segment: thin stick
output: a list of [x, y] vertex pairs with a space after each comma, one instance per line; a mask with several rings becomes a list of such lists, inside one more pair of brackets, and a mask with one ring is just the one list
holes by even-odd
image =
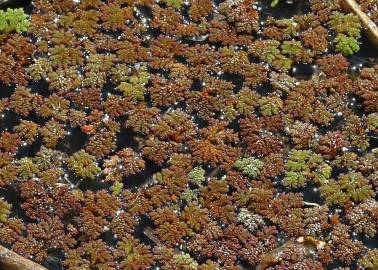
[[27, 259], [8, 249], [0, 245], [0, 268], [6, 270], [48, 270], [48, 269], [32, 261]]
[[340, 0], [340, 4], [343, 9], [354, 13], [359, 17], [361, 22], [365, 28], [367, 35], [369, 39], [376, 48], [378, 48], [378, 28], [376, 24], [370, 19], [368, 15], [363, 12], [360, 7], [356, 2], [355, 0]]
[[143, 232], [144, 234], [145, 235], [159, 247], [164, 247], [164, 245], [157, 237], [153, 235], [152, 228], [148, 226], [148, 227], [145, 228]]
[[305, 206], [320, 207], [320, 205], [316, 203], [308, 202], [305, 201], [303, 202]]

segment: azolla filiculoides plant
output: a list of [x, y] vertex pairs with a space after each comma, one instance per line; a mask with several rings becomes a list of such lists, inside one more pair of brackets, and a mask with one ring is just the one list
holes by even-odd
[[[261, 269], [377, 269], [378, 179], [378, 77], [377, 54], [366, 39], [363, 24], [357, 15], [345, 12], [337, 0], [305, 0], [306, 9], [288, 17], [301, 1], [293, 1], [291, 13], [276, 11], [289, 5], [277, 1], [239, 0], [214, 1], [210, 0], [135, 0], [33, 0], [28, 16], [22, 9], [0, 10], [0, 244], [51, 270], [60, 269], [133, 269], [224, 270]], [[367, 1], [360, 0], [361, 8], [377, 23], [376, 6]]]

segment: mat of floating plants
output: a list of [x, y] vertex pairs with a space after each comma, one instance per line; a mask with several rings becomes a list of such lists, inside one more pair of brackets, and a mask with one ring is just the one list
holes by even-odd
[[[50, 270], [165, 269], [169, 270], [316, 269], [378, 269], [378, 52], [367, 37], [358, 15], [345, 11], [336, 0], [298, 0], [293, 2], [262, 0], [107, 0], [35, 0], [30, 3], [1, 7], [0, 22], [0, 245]], [[374, 23], [378, 22], [378, 1], [359, 0], [360, 8]]]

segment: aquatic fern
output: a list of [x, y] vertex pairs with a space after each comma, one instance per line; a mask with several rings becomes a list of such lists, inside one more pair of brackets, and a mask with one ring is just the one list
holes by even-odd
[[357, 202], [361, 202], [372, 197], [374, 194], [372, 187], [367, 179], [359, 172], [353, 172], [346, 174], [340, 174], [338, 181], [332, 179], [328, 181], [320, 187], [321, 196], [325, 199], [326, 203], [330, 205], [339, 205], [343, 206], [348, 203], [352, 201]]
[[130, 83], [134, 85], [144, 85], [148, 83], [149, 79], [149, 74], [147, 70], [146, 66], [143, 66], [138, 69], [136, 74], [131, 75], [129, 79]]
[[376, 248], [373, 249], [368, 251], [362, 258], [358, 260], [358, 263], [365, 269], [371, 270], [378, 269], [378, 249]]
[[134, 85], [130, 83], [126, 82], [122, 82], [117, 88], [125, 97], [128, 97], [136, 101], [140, 101], [144, 100], [144, 95], [146, 91], [146, 88], [142, 85]]
[[300, 54], [303, 48], [302, 44], [300, 41], [296, 41], [292, 40], [293, 41], [284, 41], [281, 46], [281, 51], [282, 53], [290, 56], [294, 56]]
[[237, 104], [236, 102], [235, 109], [241, 114], [247, 115], [253, 112], [253, 111], [258, 99], [258, 95], [254, 93], [254, 92], [247, 88], [243, 88], [236, 94], [237, 100]]
[[200, 167], [196, 167], [190, 171], [188, 175], [189, 179], [190, 182], [196, 185], [200, 186], [205, 180], [205, 170]]
[[10, 208], [11, 210], [12, 205], [8, 203], [2, 198], [0, 198], [0, 222], [6, 222], [10, 213]]
[[260, 215], [252, 213], [248, 209], [244, 208], [241, 208], [239, 213], [237, 219], [240, 223], [244, 224], [247, 229], [251, 232], [255, 232], [258, 228], [264, 226], [265, 224], [264, 219]]
[[298, 150], [294, 150], [291, 154], [289, 159], [286, 164], [285, 167], [287, 170], [299, 172], [302, 171], [309, 171], [309, 168], [307, 164], [306, 163], [309, 158], [311, 154], [310, 151]]
[[321, 155], [312, 153], [310, 151], [300, 150], [293, 150], [289, 158], [285, 165], [285, 168], [287, 171], [283, 180], [283, 185], [291, 188], [304, 187], [308, 180], [313, 180], [317, 183], [321, 184], [327, 182], [331, 175], [332, 171], [332, 167], [325, 163]]
[[27, 31], [29, 24], [28, 16], [27, 16], [22, 8], [18, 8], [14, 9], [8, 8], [5, 13], [3, 10], [0, 10], [0, 32], [8, 33], [15, 32], [20, 33], [26, 31]]
[[168, 6], [172, 6], [179, 9], [183, 5], [183, 1], [181, 0], [165, 0], [165, 2], [166, 2]]
[[148, 83], [149, 79], [149, 74], [145, 66], [143, 66], [138, 69], [136, 73], [128, 77], [127, 80], [120, 83], [117, 88], [120, 92], [122, 92], [125, 97], [129, 97], [135, 101], [140, 101], [144, 100], [144, 94], [146, 93], [146, 89], [144, 85]]
[[260, 109], [261, 114], [264, 116], [269, 116], [276, 115], [279, 113], [283, 106], [283, 102], [282, 101], [279, 97], [275, 96], [271, 97], [267, 97], [263, 96], [259, 101]]
[[294, 188], [301, 187], [305, 186], [305, 184], [307, 180], [305, 176], [303, 174], [296, 172], [289, 171], [284, 178], [283, 181], [284, 186]]
[[321, 173], [316, 174], [315, 179], [317, 183], [322, 184], [326, 183], [331, 177], [332, 171], [332, 167], [327, 164], [324, 164], [321, 169], [320, 172]]
[[260, 171], [263, 165], [263, 162], [254, 158], [242, 158], [244, 159], [237, 160], [234, 165], [235, 168], [243, 174], [253, 179], [257, 178], [260, 174]]
[[32, 158], [28, 157], [25, 157], [17, 161], [18, 165], [17, 170], [17, 172], [20, 179], [24, 179], [26, 180], [32, 178], [35, 174], [39, 173], [39, 169], [37, 165], [33, 162]]
[[373, 131], [377, 130], [378, 132], [378, 113], [371, 113], [373, 114], [369, 114], [366, 119], [368, 128], [369, 130]]
[[95, 157], [91, 155], [90, 155], [83, 150], [80, 150], [72, 155], [68, 160], [68, 165], [69, 169], [73, 171], [78, 177], [85, 178], [94, 179], [95, 177], [101, 170], [95, 161]]
[[111, 187], [112, 194], [117, 196], [117, 195], [121, 194], [123, 187], [124, 186], [122, 182], [120, 182], [116, 181]]
[[180, 199], [186, 202], [187, 203], [189, 203], [195, 200], [197, 200], [198, 194], [197, 196], [196, 192], [189, 188], [187, 190], [182, 193]]
[[359, 43], [356, 39], [357, 38], [347, 36], [343, 34], [338, 34], [335, 39], [334, 41], [336, 45], [335, 44], [335, 49], [336, 51], [341, 53], [345, 56], [349, 56], [352, 55], [360, 50]]
[[173, 261], [175, 265], [180, 266], [179, 269], [185, 269], [189, 270], [194, 269], [192, 270], [198, 269], [198, 264], [190, 255], [185, 253], [186, 254], [174, 254], [173, 257]]
[[340, 52], [345, 56], [349, 56], [360, 50], [358, 40], [361, 35], [361, 31], [362, 27], [359, 19], [357, 15], [351, 14], [346, 15], [339, 12], [334, 12], [330, 18], [329, 24], [334, 31], [335, 31], [337, 35], [334, 41], [336, 45], [335, 46], [335, 51]]
[[332, 29], [338, 33], [342, 33], [351, 37], [359, 38], [361, 34], [361, 25], [360, 20], [357, 15], [351, 14], [343, 14], [339, 12], [332, 12], [334, 13], [330, 16], [330, 20], [329, 23]]
[[276, 59], [272, 61], [271, 65], [278, 70], [283, 70], [281, 71], [287, 72], [292, 66], [293, 62], [294, 61], [289, 58], [281, 54], [279, 55], [277, 55]]
[[286, 72], [290, 69], [293, 63], [293, 60], [281, 54], [279, 47], [281, 45], [279, 41], [275, 40], [256, 40], [251, 47], [251, 53], [257, 57], [261, 60], [266, 62], [276, 69]]

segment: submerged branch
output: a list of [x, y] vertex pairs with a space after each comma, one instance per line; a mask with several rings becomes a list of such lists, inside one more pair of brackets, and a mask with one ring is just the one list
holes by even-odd
[[376, 24], [370, 19], [368, 15], [363, 12], [360, 7], [356, 2], [355, 0], [340, 0], [340, 4], [343, 9], [354, 13], [358, 16], [366, 31], [367, 35], [369, 39], [376, 48], [378, 48], [378, 28]]
[[48, 269], [32, 261], [27, 259], [8, 249], [0, 245], [0, 268], [6, 270], [48, 270]]
[[163, 247], [164, 245], [155, 235], [154, 237], [153, 231], [151, 227], [146, 227], [143, 231], [144, 235], [147, 237], [159, 247]]

